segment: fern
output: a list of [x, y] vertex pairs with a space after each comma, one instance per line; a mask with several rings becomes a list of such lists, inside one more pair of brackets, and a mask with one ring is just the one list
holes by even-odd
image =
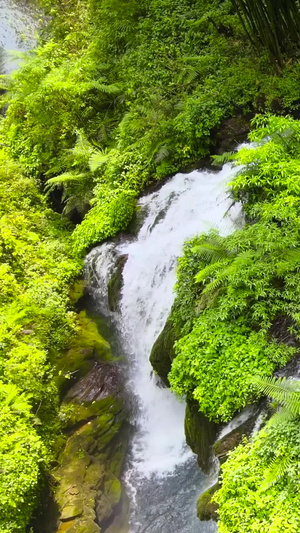
[[285, 456], [281, 456], [277, 457], [271, 462], [271, 466], [265, 471], [264, 476], [264, 480], [260, 488], [260, 491], [264, 491], [268, 489], [273, 485], [279, 481], [286, 473], [293, 459], [289, 454]]
[[219, 243], [215, 243], [211, 241], [194, 247], [192, 248], [192, 252], [197, 254], [200, 260], [202, 260], [206, 263], [210, 263], [218, 261], [219, 259], [231, 257], [235, 255], [235, 252], [230, 250], [226, 249], [226, 247], [222, 246], [221, 247]]
[[[300, 382], [296, 380], [288, 379], [284, 377], [279, 378], [273, 377], [266, 377], [262, 378], [257, 376], [251, 380], [258, 390], [262, 393], [274, 399], [282, 406], [272, 417], [270, 422], [273, 426], [286, 425], [297, 418], [300, 413]], [[284, 476], [293, 460], [287, 448], [286, 454], [275, 458], [265, 473], [265, 478], [260, 490], [264, 492]]]
[[212, 156], [212, 165], [215, 166], [222, 166], [227, 163], [231, 161], [234, 161], [237, 157], [237, 152], [229, 151], [231, 152], [224, 152], [220, 155], [218, 155]]
[[110, 151], [106, 150], [102, 151], [98, 151], [93, 154], [90, 158], [89, 163], [90, 169], [93, 173], [94, 172], [100, 168], [103, 165], [108, 162], [109, 159], [111, 155]]
[[85, 179], [86, 175], [84, 173], [80, 173], [76, 174], [71, 172], [67, 172], [58, 176], [48, 179], [46, 185], [46, 190], [50, 191], [55, 190], [53, 189], [57, 187], [61, 187], [65, 184], [72, 182], [81, 182]]
[[286, 377], [279, 378], [273, 377], [257, 378], [253, 378], [253, 382], [261, 393], [271, 397], [285, 407], [291, 412], [294, 417], [298, 416], [300, 413], [300, 384], [298, 381], [285, 378]]

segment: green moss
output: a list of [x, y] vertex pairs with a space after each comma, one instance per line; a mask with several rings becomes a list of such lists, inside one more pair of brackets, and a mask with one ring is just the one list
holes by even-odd
[[169, 384], [168, 379], [168, 375], [171, 369], [171, 363], [175, 356], [174, 345], [176, 339], [175, 334], [174, 327], [170, 319], [168, 319], [162, 331], [156, 340], [152, 348], [150, 356], [150, 362], [152, 366], [155, 371], [163, 380], [167, 385]]
[[[55, 491], [55, 497], [60, 509], [60, 518], [63, 522], [70, 521], [71, 528], [87, 527], [86, 522], [89, 527], [109, 520], [121, 500], [122, 494], [122, 486], [118, 477], [121, 473], [125, 457], [123, 434], [123, 430], [125, 419], [125, 413], [120, 402], [111, 396], [99, 401], [80, 405], [73, 401], [65, 405], [65, 414], [68, 425], [73, 424], [73, 434], [68, 438], [64, 449], [59, 458], [59, 465], [53, 473], [58, 485]], [[76, 429], [77, 422], [83, 422], [83, 425]], [[92, 420], [88, 421], [88, 416], [93, 416]], [[60, 524], [63, 532], [64, 524]]]
[[218, 508], [218, 504], [212, 501], [212, 497], [219, 487], [218, 482], [216, 484], [198, 497], [197, 504], [197, 514], [198, 518], [202, 521], [217, 520], [218, 518], [217, 510]]
[[70, 289], [70, 300], [75, 303], [76, 303], [83, 297], [86, 283], [84, 279], [79, 279], [74, 282]]
[[87, 315], [85, 311], [81, 311], [78, 316], [78, 322], [77, 333], [70, 344], [69, 350], [61, 355], [57, 360], [56, 367], [56, 382], [59, 388], [64, 390], [70, 386], [74, 381], [87, 374], [89, 370], [93, 367], [95, 360], [103, 361], [112, 359], [111, 349], [109, 343], [102, 337], [98, 331], [97, 324], [91, 319]]
[[108, 298], [109, 306], [110, 310], [114, 312], [118, 310], [119, 303], [121, 295], [121, 291], [123, 284], [122, 274], [128, 255], [122, 255], [117, 259], [115, 270], [112, 275], [108, 283]]
[[212, 446], [215, 440], [219, 427], [218, 425], [211, 421], [200, 412], [197, 402], [193, 401], [187, 401], [185, 416], [185, 434], [187, 443], [198, 457], [198, 464], [204, 472], [208, 472], [211, 468], [212, 450]]

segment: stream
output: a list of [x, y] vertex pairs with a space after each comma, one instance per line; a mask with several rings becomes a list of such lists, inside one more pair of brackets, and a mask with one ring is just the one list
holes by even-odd
[[[170, 312], [174, 297], [175, 272], [177, 259], [181, 253], [184, 240], [215, 227], [224, 235], [232, 231], [241, 218], [240, 207], [232, 204], [227, 192], [227, 185], [234, 171], [226, 164], [220, 172], [194, 171], [188, 174], [177, 174], [157, 191], [143, 197], [138, 204], [145, 218], [136, 238], [129, 237], [102, 244], [91, 251], [86, 260], [86, 277], [90, 285], [90, 292], [99, 313], [107, 317], [113, 325], [119, 353], [123, 358], [123, 369], [127, 390], [130, 394], [131, 420], [134, 429], [123, 479], [131, 502], [130, 533], [152, 532], [211, 533], [217, 531], [215, 522], [200, 522], [196, 515], [196, 502], [198, 496], [216, 481], [217, 471], [212, 471], [210, 476], [205, 476], [198, 467], [196, 457], [186, 445], [184, 433], [184, 421], [185, 403], [181, 401], [154, 376], [149, 360], [150, 351]], [[119, 312], [112, 313], [108, 308], [107, 284], [114, 269], [118, 257], [124, 254], [128, 256], [123, 272], [123, 286]]]

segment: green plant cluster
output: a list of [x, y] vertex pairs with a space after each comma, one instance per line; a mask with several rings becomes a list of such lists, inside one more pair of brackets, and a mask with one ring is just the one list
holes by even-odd
[[[299, 477], [300, 464], [299, 460], [300, 444], [299, 419], [283, 424], [274, 424], [272, 420], [256, 435], [252, 442], [246, 441], [228, 455], [229, 457], [222, 467], [222, 485], [220, 490], [215, 494], [214, 498], [219, 504], [219, 512], [220, 519], [218, 526], [219, 533], [274, 533], [297, 533], [300, 529], [300, 516]], [[265, 479], [281, 468], [283, 473], [279, 478], [271, 483], [265, 483]]]
[[39, 0], [49, 17], [49, 23], [43, 30], [39, 45], [25, 60], [18, 72], [7, 78], [2, 78], [2, 86], [7, 91], [3, 98], [3, 104], [8, 106], [6, 119], [2, 122], [1, 133], [2, 141], [10, 145], [14, 157], [19, 158], [26, 171], [40, 179], [49, 187], [62, 189], [65, 214], [87, 215], [83, 224], [77, 228], [74, 237], [75, 247], [80, 251], [126, 228], [134, 211], [135, 199], [150, 182], [163, 178], [208, 154], [214, 141], [212, 134], [224, 119], [236, 114], [268, 109], [299, 109], [300, 64], [285, 54], [279, 77], [277, 65], [270, 63], [267, 53], [254, 50], [231, 0], [175, 0], [128, 1], [122, 0], [67, 0], [59, 1]]
[[35, 506], [42, 475], [48, 465], [56, 429], [59, 397], [54, 379], [56, 358], [59, 353], [64, 351], [77, 330], [76, 314], [70, 308], [69, 287], [80, 271], [82, 265], [72, 251], [70, 232], [59, 216], [48, 208], [44, 197], [40, 193], [34, 179], [26, 177], [22, 166], [11, 159], [2, 148], [0, 152], [0, 471], [0, 533], [24, 532]]
[[177, 296], [172, 315], [179, 339], [175, 347], [176, 355], [169, 378], [173, 389], [198, 401], [200, 410], [212, 419], [218, 421], [228, 421], [237, 410], [244, 406], [255, 397], [255, 391], [250, 379], [253, 374], [271, 375], [275, 369], [285, 364], [297, 350], [300, 333], [300, 294], [299, 289], [300, 231], [299, 175], [300, 153], [300, 123], [290, 118], [267, 116], [258, 116], [254, 122], [255, 129], [250, 136], [255, 145], [241, 150], [231, 157], [244, 168], [230, 185], [234, 199], [242, 201], [248, 221], [243, 228], [223, 238], [214, 232], [197, 237], [185, 245], [185, 255], [179, 260], [177, 291]]

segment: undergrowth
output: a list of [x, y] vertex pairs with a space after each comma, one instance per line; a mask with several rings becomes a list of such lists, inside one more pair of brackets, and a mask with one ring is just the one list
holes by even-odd
[[[300, 166], [300, 122], [289, 117], [277, 117], [271, 115], [255, 117], [250, 139], [255, 144], [227, 157], [242, 168], [230, 185], [234, 200], [242, 201], [246, 217], [245, 227], [224, 238], [213, 231], [194, 238], [185, 244], [184, 255], [179, 261], [176, 298], [171, 317], [179, 340], [175, 345], [175, 357], [169, 377], [173, 390], [197, 401], [201, 411], [215, 421], [228, 421], [240, 409], [258, 397], [262, 390], [256, 387], [253, 376], [269, 376], [299, 351], [300, 327], [300, 294], [299, 290], [300, 234], [299, 170]], [[276, 425], [274, 418], [252, 441], [243, 444], [230, 454], [222, 470], [222, 485], [215, 497], [219, 505], [219, 531], [223, 533], [238, 533], [259, 532], [278, 533], [285, 531], [292, 533], [299, 531], [299, 419], [286, 418]], [[269, 470], [276, 471], [281, 473], [267, 485], [265, 480]]]

